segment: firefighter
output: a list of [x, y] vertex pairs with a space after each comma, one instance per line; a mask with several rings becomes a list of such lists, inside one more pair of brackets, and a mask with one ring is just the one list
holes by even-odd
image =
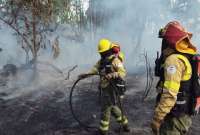
[[107, 39], [101, 39], [99, 42], [98, 47], [98, 51], [101, 57], [101, 58], [88, 74], [83, 74], [79, 75], [79, 78], [83, 78], [89, 74], [95, 74], [100, 73], [100, 88], [102, 92], [101, 99], [101, 118], [99, 130], [99, 134], [101, 135], [105, 135], [108, 133], [110, 122], [110, 118], [111, 114], [115, 117], [117, 121], [121, 124], [123, 128], [122, 129], [126, 132], [130, 132], [130, 129], [128, 125], [128, 120], [126, 116], [124, 114], [121, 107], [119, 107], [119, 102], [117, 96], [120, 96], [111, 84], [111, 81], [115, 86], [116, 80], [123, 80], [126, 75], [126, 71], [122, 62], [113, 50], [113, 47], [112, 42]]
[[123, 62], [124, 62], [125, 57], [123, 52], [121, 52], [121, 49], [119, 44], [117, 43], [112, 43], [111, 45], [114, 55], [120, 59], [122, 63]]
[[174, 21], [168, 23], [164, 28], [159, 30], [159, 38], [162, 38], [162, 43], [161, 54], [160, 58], [155, 61], [156, 65], [155, 71], [155, 75], [159, 77], [160, 79], [157, 85], [157, 90], [158, 94], [157, 97], [157, 101], [151, 126], [152, 130], [154, 134], [167, 135], [185, 135], [188, 131], [192, 123], [191, 116], [191, 106], [190, 102], [191, 100], [190, 96], [191, 94], [190, 83], [191, 85], [192, 67], [189, 58], [190, 55], [194, 55], [198, 52], [196, 48], [191, 42], [192, 34], [186, 31], [182, 25], [178, 21]]

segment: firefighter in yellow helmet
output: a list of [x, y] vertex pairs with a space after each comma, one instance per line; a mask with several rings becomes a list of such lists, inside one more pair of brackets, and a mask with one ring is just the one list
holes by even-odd
[[[112, 42], [107, 39], [101, 39], [99, 42], [98, 47], [98, 51], [101, 57], [101, 58], [88, 74], [95, 74], [99, 73], [104, 76], [100, 76], [100, 88], [102, 91], [101, 108], [101, 119], [100, 123], [99, 132], [97, 132], [101, 135], [105, 135], [109, 132], [110, 118], [111, 114], [116, 118], [117, 122], [118, 122], [123, 125], [123, 130], [126, 132], [130, 132], [130, 130], [128, 124], [128, 120], [126, 116], [124, 114], [122, 110], [123, 109], [119, 107], [119, 102], [117, 98], [116, 99], [117, 94], [123, 94], [123, 91], [124, 87], [121, 87], [122, 93], [116, 93], [116, 89], [111, 85], [111, 81], [116, 87], [119, 82], [119, 81], [124, 82], [124, 79], [126, 75], [126, 71], [122, 62], [118, 56], [113, 50]], [[78, 76], [82, 78], [88, 75], [87, 74], [83, 74]], [[126, 84], [124, 84], [120, 86], [124, 86]]]
[[157, 98], [157, 102], [153, 118], [151, 125], [152, 130], [154, 134], [165, 135], [185, 135], [190, 127], [192, 122], [191, 117], [191, 112], [190, 99], [191, 91], [190, 87], [191, 82], [192, 70], [191, 64], [189, 60], [189, 56], [197, 53], [196, 49], [191, 42], [192, 34], [186, 31], [178, 21], [174, 21], [167, 24], [164, 28], [159, 31], [159, 37], [162, 38], [162, 45], [161, 54], [160, 58], [156, 60], [155, 76], [156, 74], [160, 79], [157, 85], [157, 90], [158, 94]]

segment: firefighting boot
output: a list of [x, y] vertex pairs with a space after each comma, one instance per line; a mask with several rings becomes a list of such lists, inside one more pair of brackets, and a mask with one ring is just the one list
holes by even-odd
[[106, 131], [98, 130], [98, 131], [96, 135], [108, 135], [108, 131]]
[[128, 124], [126, 124], [122, 126], [124, 132], [131, 132], [131, 130]]

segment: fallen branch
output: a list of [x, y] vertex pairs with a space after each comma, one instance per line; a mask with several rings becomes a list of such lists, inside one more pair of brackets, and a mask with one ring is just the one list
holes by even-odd
[[148, 55], [147, 52], [144, 52], [144, 55], [146, 67], [147, 74], [146, 75], [147, 82], [146, 80], [146, 86], [143, 97], [143, 101], [146, 99], [152, 87], [153, 81], [153, 76], [151, 67], [150, 63], [148, 59]]
[[69, 80], [70, 76], [70, 73], [78, 67], [78, 65], [75, 65], [75, 66], [70, 69], [69, 69], [67, 77], [66, 76], [65, 80]]
[[64, 76], [64, 75], [63, 71], [54, 65], [48, 62], [38, 61], [37, 62], [37, 63], [47, 65], [51, 67], [56, 71]]

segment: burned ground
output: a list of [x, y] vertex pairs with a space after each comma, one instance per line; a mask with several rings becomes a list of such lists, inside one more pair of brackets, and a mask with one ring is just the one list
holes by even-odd
[[[74, 119], [71, 114], [69, 104], [69, 92], [72, 85], [74, 81], [69, 82], [65, 83], [58, 83], [51, 83], [51, 85], [40, 87], [33, 91], [28, 92], [19, 96], [7, 98], [11, 93], [2, 92], [4, 88], [3, 86], [1, 87], [0, 100], [0, 135], [95, 135], [95, 131], [91, 130], [88, 132], [83, 129]], [[128, 83], [128, 89], [126, 97], [124, 100], [124, 109], [129, 119], [130, 125], [133, 131], [130, 135], [144, 135], [151, 134], [151, 131], [149, 127], [153, 112], [155, 98], [153, 93], [143, 102], [142, 97], [145, 85], [144, 77], [137, 77], [134, 75], [129, 75], [127, 79]], [[99, 118], [99, 106], [98, 93], [95, 81], [92, 81], [94, 85], [93, 86], [89, 85], [90, 82], [79, 84], [79, 91], [74, 95], [73, 104], [77, 117], [83, 122], [94, 126], [98, 126]], [[197, 135], [200, 131], [199, 124], [200, 116], [194, 118], [193, 125], [190, 132], [191, 135]], [[111, 128], [110, 135], [115, 135], [120, 134], [116, 131], [120, 127], [113, 118]], [[89, 90], [89, 86], [91, 90]]]

